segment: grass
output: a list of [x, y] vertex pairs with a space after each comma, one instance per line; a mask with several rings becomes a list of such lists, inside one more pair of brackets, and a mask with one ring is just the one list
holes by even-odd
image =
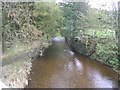
[[20, 54], [20, 53], [24, 53], [31, 50], [31, 49], [36, 47], [36, 46], [40, 44], [40, 42], [44, 42], [42, 44], [45, 42], [39, 40], [37, 41], [31, 42], [24, 44], [26, 43], [17, 42], [19, 41], [14, 42], [14, 46], [13, 44], [12, 47], [8, 48], [7, 47], [4, 55], [3, 58], [8, 58], [6, 57], [10, 58]]
[[25, 87], [28, 83], [27, 76], [29, 73], [30, 75], [31, 65], [32, 67], [31, 61], [28, 57], [27, 59], [22, 59], [18, 61], [8, 65], [6, 65], [3, 67], [2, 68], [4, 78], [3, 82], [4, 81], [7, 86], [21, 88]]
[[[28, 57], [26, 55], [24, 59], [24, 57], [22, 58], [18, 57], [20, 58], [17, 57], [17, 59], [14, 59], [17, 61], [13, 61], [13, 57], [15, 57], [21, 55], [21, 53], [25, 54], [24, 53], [34, 49], [36, 46], [45, 45], [46, 45], [46, 43], [42, 41], [35, 41], [33, 42], [29, 42], [29, 44], [19, 43], [21, 42], [15, 42], [13, 46], [11, 48], [7, 48], [6, 50], [5, 57], [4, 55], [3, 60], [5, 60], [5, 63], [8, 63], [8, 64], [5, 64], [2, 68], [4, 78], [4, 82], [9, 86], [11, 87], [24, 88], [28, 83], [27, 76], [30, 72], [30, 69], [32, 65], [31, 63], [31, 59]], [[8, 62], [13, 62], [11, 63]]]

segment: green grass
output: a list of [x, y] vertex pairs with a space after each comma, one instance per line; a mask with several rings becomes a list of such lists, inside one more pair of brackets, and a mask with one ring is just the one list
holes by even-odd
[[10, 48], [6, 48], [6, 50], [4, 56], [5, 57], [9, 57], [9, 58], [19, 54], [19, 53], [26, 52], [24, 51], [28, 50], [28, 46], [21, 43], [15, 43], [15, 45], [14, 45]]

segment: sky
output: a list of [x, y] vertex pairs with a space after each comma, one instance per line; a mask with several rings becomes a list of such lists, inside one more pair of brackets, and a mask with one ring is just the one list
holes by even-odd
[[[113, 4], [117, 7], [118, 4], [116, 3], [119, 1], [120, 1], [120, 0], [91, 0], [87, 0], [89, 1], [89, 5], [93, 8], [101, 9], [108, 10], [112, 10], [113, 8], [112, 9], [113, 5]], [[62, 0], [55, 0], [58, 2], [62, 2]], [[74, 0], [70, 0], [72, 1]]]
[[114, 6], [118, 7], [118, 1], [120, 1], [120, 0], [89, 0], [89, 4], [90, 4], [92, 8], [103, 9], [108, 10], [112, 10], [113, 9], [113, 5], [116, 5]]

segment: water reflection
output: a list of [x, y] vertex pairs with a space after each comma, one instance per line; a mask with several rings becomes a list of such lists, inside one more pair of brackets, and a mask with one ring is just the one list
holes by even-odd
[[73, 62], [69, 62], [68, 65], [67, 69], [68, 67], [68, 70], [72, 70], [73, 68]]
[[74, 62], [76, 66], [77, 69], [81, 71], [83, 70], [83, 68], [82, 64], [79, 59], [75, 58], [74, 57]]
[[113, 81], [107, 78], [109, 77], [105, 76], [107, 77], [102, 76], [100, 72], [94, 71], [93, 74], [94, 72], [93, 77], [94, 75], [93, 80], [94, 82], [96, 87], [98, 88], [102, 87], [107, 88], [114, 88], [115, 87], [115, 83], [113, 83]]

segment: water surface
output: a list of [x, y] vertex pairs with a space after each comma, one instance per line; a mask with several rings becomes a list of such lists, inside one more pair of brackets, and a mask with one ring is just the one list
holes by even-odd
[[71, 52], [67, 45], [64, 45], [65, 48], [57, 46], [58, 45], [51, 45], [45, 52], [45, 56], [42, 57], [34, 61], [33, 64], [31, 73], [29, 77], [30, 78], [28, 87], [31, 88], [116, 88], [118, 87], [118, 83], [117, 81], [118, 77], [117, 73], [108, 67], [96, 61], [92, 60], [91, 60], [85, 56], [75, 54], [71, 53]]

